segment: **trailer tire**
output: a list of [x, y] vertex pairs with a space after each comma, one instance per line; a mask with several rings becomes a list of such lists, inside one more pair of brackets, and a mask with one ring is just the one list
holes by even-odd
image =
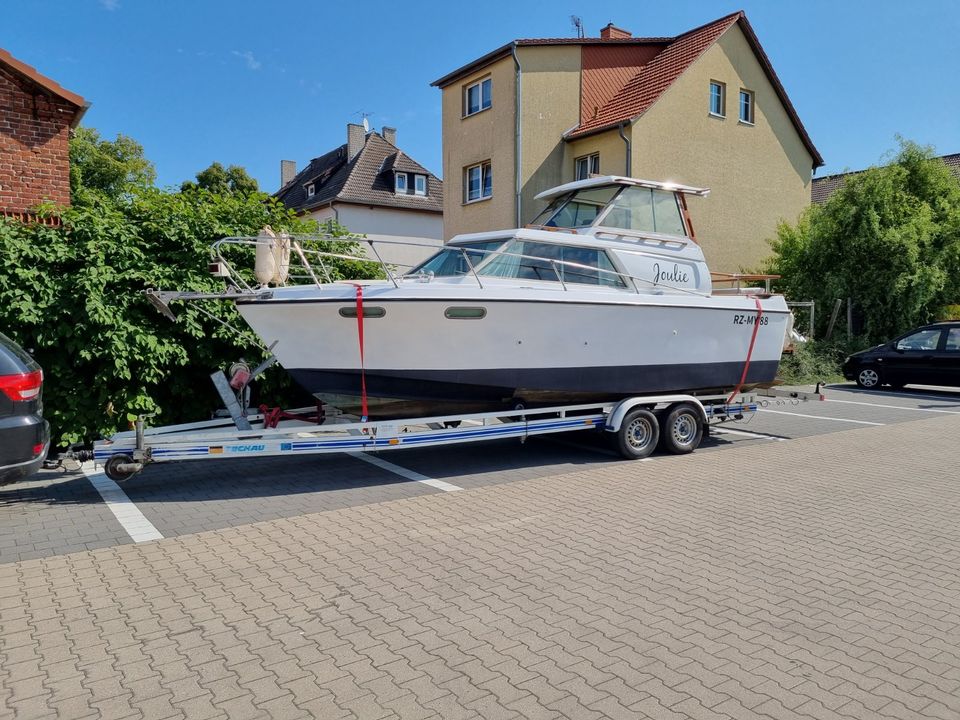
[[681, 403], [670, 407], [663, 417], [661, 425], [660, 445], [664, 450], [673, 454], [686, 454], [691, 452], [699, 446], [704, 433], [704, 423], [699, 409], [689, 403]]
[[133, 463], [133, 459], [130, 456], [122, 454], [113, 454], [107, 461], [104, 466], [104, 472], [108, 478], [118, 483], [126, 481], [131, 477], [136, 474], [136, 471], [121, 471], [118, 466]]
[[644, 408], [637, 408], [630, 411], [624, 418], [615, 436], [615, 445], [620, 454], [627, 459], [641, 459], [647, 457], [656, 449], [660, 434], [660, 428], [656, 416], [650, 411]]

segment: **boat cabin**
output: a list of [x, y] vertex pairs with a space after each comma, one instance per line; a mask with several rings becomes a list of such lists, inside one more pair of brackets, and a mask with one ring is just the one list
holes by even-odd
[[425, 283], [433, 278], [475, 275], [479, 278], [485, 277], [536, 281], [595, 288], [657, 294], [676, 292], [710, 295], [711, 277], [700, 246], [696, 242], [684, 195], [706, 196], [709, 190], [615, 176], [603, 176], [569, 183], [541, 193], [537, 198], [551, 201], [532, 223], [520, 229], [455, 236], [443, 249], [407, 274]]

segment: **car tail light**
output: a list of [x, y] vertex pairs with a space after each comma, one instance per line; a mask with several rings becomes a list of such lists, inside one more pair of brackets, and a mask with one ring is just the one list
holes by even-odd
[[37, 456], [42, 453], [44, 448], [44, 444], [40, 443], [33, 446], [33, 451], [32, 449], [33, 456]]
[[42, 370], [37, 370], [32, 372], [12, 375], [0, 375], [0, 390], [8, 396], [12, 401], [29, 401], [39, 396], [43, 379]]

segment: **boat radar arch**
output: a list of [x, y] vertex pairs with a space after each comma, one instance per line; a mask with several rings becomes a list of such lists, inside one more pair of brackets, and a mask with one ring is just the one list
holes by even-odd
[[538, 200], [549, 200], [564, 194], [587, 188], [613, 184], [638, 186], [666, 191], [705, 197], [710, 193], [710, 188], [700, 188], [674, 183], [653, 181], [621, 176], [608, 175], [592, 177], [564, 184], [542, 192], [534, 197]]

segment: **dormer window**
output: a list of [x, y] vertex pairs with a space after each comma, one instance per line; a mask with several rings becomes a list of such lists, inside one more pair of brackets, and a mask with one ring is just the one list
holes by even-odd
[[395, 193], [407, 193], [407, 173], [395, 173]]
[[426, 176], [418, 174], [415, 177], [415, 195], [426, 195], [427, 189]]
[[315, 194], [315, 186], [313, 183], [309, 183], [311, 184], [308, 184], [306, 189], [308, 198], [312, 198]]

